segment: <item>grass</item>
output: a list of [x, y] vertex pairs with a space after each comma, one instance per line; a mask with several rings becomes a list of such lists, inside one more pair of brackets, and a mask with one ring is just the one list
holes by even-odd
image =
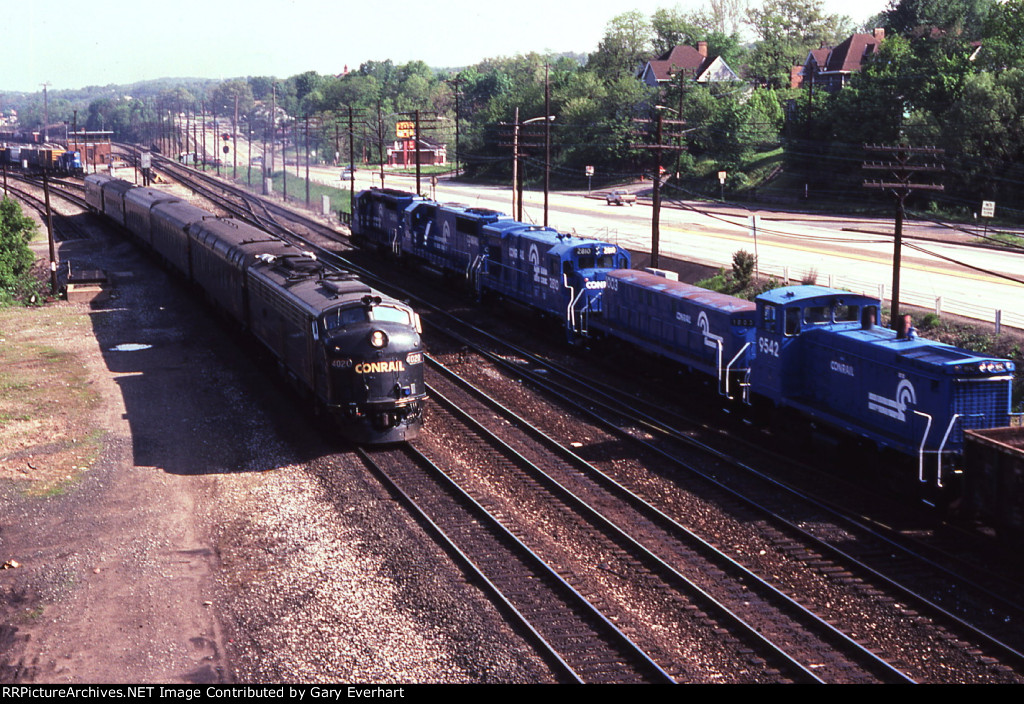
[[92, 386], [93, 381], [81, 355], [74, 348], [92, 331], [88, 318], [69, 306], [54, 305], [41, 308], [12, 308], [0, 310], [0, 480], [17, 481], [28, 495], [46, 497], [66, 493], [84, 471], [93, 465], [103, 451], [105, 432], [94, 424], [92, 415], [99, 403], [99, 396]]

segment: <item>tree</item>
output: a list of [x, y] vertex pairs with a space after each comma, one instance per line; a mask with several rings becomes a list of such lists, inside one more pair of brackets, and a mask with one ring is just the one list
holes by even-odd
[[656, 55], [664, 54], [679, 45], [694, 45], [700, 36], [702, 40], [705, 33], [695, 24], [690, 16], [682, 13], [678, 10], [668, 10], [660, 8], [651, 16], [651, 25], [654, 33], [653, 48]]
[[1020, 194], [1024, 191], [1024, 69], [1010, 69], [997, 74], [983, 73], [967, 78], [962, 96], [942, 115], [943, 142], [951, 169], [947, 189], [974, 207], [983, 199], [998, 200], [1002, 206], [1011, 205], [1020, 209], [1023, 199]]
[[252, 109], [254, 102], [252, 89], [249, 83], [241, 80], [230, 80], [217, 85], [211, 92], [207, 109], [219, 115], [234, 117], [237, 99], [238, 115], [246, 115]]
[[29, 245], [36, 229], [35, 221], [23, 214], [18, 203], [5, 196], [0, 203], [0, 304], [8, 305], [17, 300], [28, 301], [38, 292], [38, 284], [31, 276], [31, 270], [35, 259]]
[[748, 13], [748, 23], [761, 39], [750, 53], [748, 71], [749, 77], [760, 84], [776, 88], [788, 86], [791, 66], [803, 63], [808, 51], [826, 45], [835, 45], [852, 33], [854, 25], [849, 17], [823, 14], [823, 0], [766, 0], [762, 8], [751, 8]]
[[891, 0], [889, 7], [883, 14], [886, 29], [904, 36], [916, 35], [927, 36], [936, 30], [948, 35], [960, 36], [970, 41], [979, 38], [982, 34], [986, 18], [997, 4], [995, 0]]
[[595, 71], [607, 81], [614, 81], [624, 75], [633, 76], [643, 61], [650, 58], [653, 52], [653, 34], [651, 24], [639, 10], [632, 10], [616, 16], [607, 24], [605, 34], [598, 46], [597, 51], [589, 56], [587, 68]]
[[1007, 0], [990, 9], [983, 28], [983, 40], [979, 56], [979, 63], [990, 70], [995, 71], [1013, 68], [1024, 68], [1024, 52], [1020, 51], [1024, 43], [1024, 0]]

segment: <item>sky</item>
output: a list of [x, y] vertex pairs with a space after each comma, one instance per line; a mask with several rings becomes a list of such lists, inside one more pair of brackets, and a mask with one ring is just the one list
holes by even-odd
[[[396, 65], [419, 59], [436, 68], [469, 66], [486, 58], [530, 53], [563, 52], [589, 53], [596, 49], [610, 18], [634, 8], [649, 16], [658, 8], [676, 8], [689, 12], [702, 6], [701, 0], [520, 0], [508, 4], [486, 0], [430, 0], [426, 2], [385, 2], [370, 0], [173, 0], [164, 3], [133, 0], [50, 0], [39, 6], [46, 11], [23, 13], [4, 31], [4, 50], [0, 55], [0, 92], [41, 92], [44, 82], [52, 90], [76, 89], [94, 85], [127, 84], [164, 77], [225, 79], [261, 75], [287, 77], [307, 71], [334, 75], [369, 60], [392, 60]], [[825, 12], [846, 15], [859, 24], [885, 8], [889, 0], [824, 0]]]

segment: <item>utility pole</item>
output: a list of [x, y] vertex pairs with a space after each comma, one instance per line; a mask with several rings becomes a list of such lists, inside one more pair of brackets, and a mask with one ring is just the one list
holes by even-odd
[[[523, 221], [523, 170], [519, 160], [524, 148], [544, 149], [547, 142], [525, 142], [520, 139], [520, 132], [523, 127], [542, 120], [548, 123], [548, 130], [551, 121], [555, 119], [554, 115], [548, 114], [519, 122], [519, 110], [517, 106], [514, 112], [514, 122], [512, 126], [512, 144], [502, 142], [501, 146], [511, 146], [513, 157], [512, 202], [512, 214], [515, 219], [521, 222]], [[527, 133], [523, 134], [524, 138], [538, 139], [540, 135]], [[548, 166], [546, 161], [545, 169], [547, 173]], [[508, 123], [500, 123], [504, 126], [508, 126]], [[506, 131], [503, 136], [509, 136]], [[545, 206], [545, 216], [547, 210]]]
[[48, 140], [48, 136], [47, 131], [49, 123], [48, 102], [48, 96], [47, 89], [50, 84], [51, 83], [47, 82], [42, 84], [44, 99], [44, 122], [42, 136], [42, 142], [45, 144]]
[[[651, 259], [651, 267], [658, 268], [660, 263], [660, 224], [662, 165], [663, 161], [662, 156], [663, 152], [686, 149], [685, 145], [680, 144], [672, 145], [664, 143], [667, 138], [673, 139], [682, 137], [682, 132], [664, 133], [664, 125], [677, 126], [682, 126], [687, 123], [682, 120], [664, 120], [662, 110], [676, 111], [672, 108], [656, 105], [655, 109], [657, 113], [654, 123], [655, 136], [654, 144], [645, 143], [633, 144], [634, 148], [648, 149], [653, 150], [655, 157], [655, 167], [652, 176], [653, 185]], [[634, 120], [637, 122], [650, 125], [652, 120]]]
[[48, 234], [49, 262], [51, 285], [51, 294], [56, 297], [58, 290], [57, 267], [54, 238], [52, 213], [50, 203], [49, 190], [48, 169], [43, 168], [43, 180], [47, 230]]
[[[551, 141], [551, 120], [545, 120], [545, 161], [543, 223], [546, 228], [548, 225], [549, 200], [550, 184]], [[551, 115], [550, 104], [550, 92], [549, 65], [545, 64], [545, 115]]]
[[863, 187], [891, 190], [896, 200], [890, 327], [897, 328], [900, 324], [900, 277], [902, 232], [905, 215], [905, 201], [910, 194], [916, 191], [944, 191], [944, 186], [940, 184], [926, 184], [912, 183], [911, 179], [915, 174], [943, 172], [945, 168], [940, 164], [910, 164], [910, 160], [915, 156], [941, 156], [945, 151], [934, 147], [914, 147], [904, 144], [894, 146], [876, 145], [863, 145], [867, 152], [886, 152], [892, 156], [892, 161], [884, 162], [864, 162], [863, 169], [888, 172], [893, 180], [864, 181]]

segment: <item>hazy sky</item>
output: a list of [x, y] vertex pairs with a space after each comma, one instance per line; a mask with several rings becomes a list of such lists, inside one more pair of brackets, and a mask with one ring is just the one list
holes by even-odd
[[[80, 88], [92, 85], [123, 84], [165, 77], [235, 78], [256, 75], [286, 77], [311, 70], [324, 74], [340, 73], [345, 65], [353, 69], [366, 60], [391, 60], [399, 64], [419, 59], [436, 68], [475, 64], [484, 58], [545, 51], [589, 53], [595, 49], [611, 17], [634, 8], [649, 15], [660, 7], [688, 10], [702, 6], [700, 0], [517, 0], [508, 3], [489, 0], [368, 1], [364, 0], [172, 0], [163, 3], [140, 0], [50, 0], [6, 23], [0, 62], [0, 91], [41, 91], [44, 82], [53, 90]], [[825, 0], [826, 12], [848, 15], [859, 24], [886, 7], [889, 0]]]

